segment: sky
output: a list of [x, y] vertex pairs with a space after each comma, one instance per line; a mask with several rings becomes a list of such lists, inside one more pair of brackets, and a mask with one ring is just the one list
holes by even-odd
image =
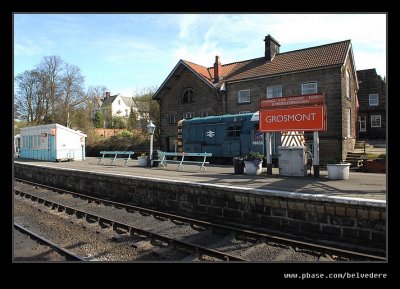
[[387, 29], [386, 14], [217, 14], [14, 14], [14, 76], [24, 71], [34, 69], [44, 56], [58, 55], [66, 62], [80, 67], [85, 80], [86, 87], [99, 85], [106, 86], [112, 95], [119, 93], [124, 96], [134, 96], [147, 87], [160, 86], [181, 58], [208, 67], [213, 66], [216, 55], [220, 56], [221, 63], [225, 64], [264, 56], [264, 37], [269, 34], [281, 44], [280, 52], [284, 52], [316, 46], [350, 39], [352, 41], [356, 70], [375, 68], [382, 77], [386, 76], [386, 63]]

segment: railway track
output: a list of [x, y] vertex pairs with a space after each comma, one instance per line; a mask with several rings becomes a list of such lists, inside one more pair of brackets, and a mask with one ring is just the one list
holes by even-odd
[[[270, 242], [282, 244], [295, 248], [301, 248], [307, 250], [319, 251], [322, 255], [327, 254], [331, 256], [340, 256], [345, 259], [356, 260], [385, 261], [384, 257], [328, 246], [306, 242], [274, 235], [231, 226], [222, 225], [205, 221], [158, 211], [145, 208], [92, 197], [85, 195], [20, 179], [15, 179], [16, 181], [42, 188], [63, 194], [68, 194], [86, 201], [89, 203], [101, 204], [107, 206], [112, 206], [118, 209], [122, 209], [129, 213], [139, 212], [143, 216], [151, 216], [160, 221], [170, 220], [175, 223], [182, 224], [187, 224], [195, 230], [204, 229], [210, 229], [218, 231], [228, 232], [237, 237], [242, 237], [249, 238], [258, 242]], [[165, 243], [171, 246], [194, 252], [198, 255], [210, 256], [221, 260], [232, 261], [246, 261], [246, 259], [223, 252], [168, 237], [108, 218], [81, 210], [52, 201], [45, 198], [17, 190], [15, 190], [15, 194], [25, 197], [67, 214], [74, 215], [78, 218], [83, 218], [90, 222], [96, 222], [103, 228], [112, 228], [115, 232], [124, 233], [132, 235], [136, 234]]]
[[59, 245], [58, 245], [51, 241], [31, 231], [16, 223], [14, 223], [14, 228], [20, 232], [28, 236], [32, 239], [43, 245], [45, 245], [49, 247], [53, 250], [54, 250], [62, 256], [68, 261], [85, 261], [85, 260], [74, 253]]

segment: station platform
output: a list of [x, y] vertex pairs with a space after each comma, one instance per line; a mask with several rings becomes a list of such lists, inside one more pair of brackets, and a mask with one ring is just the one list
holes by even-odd
[[84, 161], [60, 162], [59, 163], [26, 159], [15, 159], [15, 163], [21, 163], [38, 165], [53, 168], [80, 170], [84, 172], [93, 172], [106, 173], [118, 175], [135, 176], [151, 178], [158, 180], [168, 180], [185, 183], [189, 182], [194, 183], [209, 184], [232, 188], [255, 189], [259, 191], [266, 190], [284, 194], [314, 195], [320, 197], [325, 197], [343, 199], [358, 199], [385, 202], [386, 200], [387, 189], [386, 174], [351, 172], [348, 180], [330, 180], [327, 175], [327, 171], [321, 169], [319, 178], [315, 178], [311, 176], [301, 177], [294, 177], [280, 176], [278, 168], [273, 168], [273, 175], [266, 175], [266, 168], [263, 168], [263, 174], [256, 176], [251, 176], [244, 174], [234, 174], [233, 166], [215, 165], [206, 165], [207, 172], [202, 173], [198, 172], [199, 165], [185, 165], [184, 171], [176, 171], [177, 164], [168, 164], [167, 168], [149, 167], [139, 167], [137, 160], [132, 160], [129, 167], [123, 165], [122, 159], [115, 165], [98, 165], [98, 159], [93, 157], [89, 157]]

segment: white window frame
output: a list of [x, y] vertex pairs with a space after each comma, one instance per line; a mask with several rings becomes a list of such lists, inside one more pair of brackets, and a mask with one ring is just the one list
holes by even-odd
[[[371, 128], [376, 128], [381, 127], [381, 115], [371, 115]], [[375, 123], [378, 119], [379, 121], [379, 125], [374, 124], [374, 121]], [[374, 119], [376, 120], [373, 120]]]
[[345, 72], [346, 89], [346, 97], [349, 99], [351, 99], [350, 88], [350, 75], [347, 69]]
[[359, 132], [366, 132], [366, 128], [367, 126], [366, 121], [367, 119], [365, 115], [361, 116], [359, 116]]
[[[273, 86], [268, 86], [267, 89], [267, 98], [283, 97], [282, 96], [282, 85], [275, 85]], [[274, 89], [278, 89], [276, 88], [280, 89], [279, 93], [276, 94], [276, 90]]]
[[[378, 106], [379, 104], [379, 97], [378, 93], [372, 93], [374, 94], [369, 94], [369, 106]], [[374, 101], [370, 101], [375, 97], [376, 97], [376, 104]]]
[[[310, 94], [314, 94], [318, 92], [318, 86], [316, 81], [312, 81], [308, 82], [303, 82], [301, 88], [301, 94], [303, 95]], [[310, 85], [312, 84], [316, 86], [313, 89], [309, 88], [305, 88], [305, 86]]]
[[186, 112], [185, 115], [184, 119], [185, 118], [186, 119], [190, 119], [194, 117], [194, 112]]
[[118, 100], [118, 105], [121, 105], [120, 100]]
[[247, 90], [239, 90], [238, 93], [238, 103], [250, 103], [250, 89], [245, 89]]

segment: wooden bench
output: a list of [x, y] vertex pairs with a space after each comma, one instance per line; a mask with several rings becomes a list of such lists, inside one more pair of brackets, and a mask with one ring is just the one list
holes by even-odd
[[[108, 159], [106, 158], [112, 159], [110, 165], [111, 165], [119, 159], [125, 160], [124, 166], [128, 164], [129, 166], [131, 157], [134, 153], [133, 151], [100, 151], [101, 157], [98, 157], [99, 161], [98, 164], [102, 163], [105, 165], [104, 159]], [[111, 157], [106, 157], [106, 156], [110, 156]]]
[[[205, 171], [203, 172], [207, 171], [204, 165], [209, 163], [210, 162], [206, 162], [206, 158], [212, 156], [212, 153], [189, 153], [181, 152], [183, 153], [165, 152], [160, 152], [157, 154], [163, 158], [160, 160], [152, 160], [160, 162], [158, 166], [160, 167], [164, 167], [165, 168], [167, 163], [178, 163], [177, 170], [184, 170], [183, 162], [184, 163], [192, 163], [200, 165], [199, 172]], [[185, 157], [203, 157], [203, 160], [201, 161], [185, 160]], [[175, 160], [167, 159], [167, 157], [181, 157], [181, 160]]]

